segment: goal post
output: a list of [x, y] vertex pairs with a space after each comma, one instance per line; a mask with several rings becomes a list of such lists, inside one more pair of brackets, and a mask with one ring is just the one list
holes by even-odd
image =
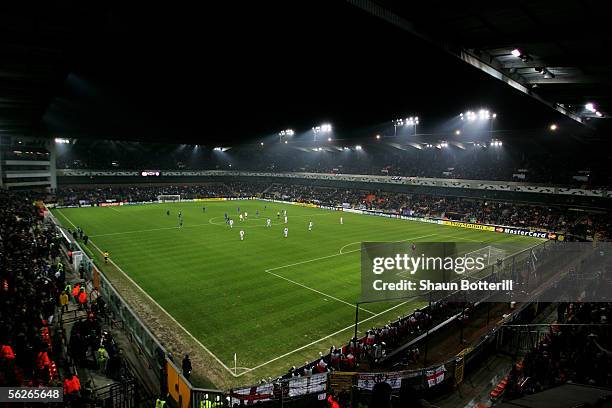
[[181, 200], [181, 196], [179, 195], [159, 195], [158, 194], [157, 199], [159, 203], [172, 202], [180, 202]]
[[[485, 267], [498, 264], [499, 262], [503, 262], [506, 256], [506, 252], [502, 249], [491, 246], [486, 246], [477, 250], [466, 253], [464, 257], [477, 258], [484, 258], [485, 263]], [[469, 271], [472, 272], [476, 272], [476, 268]]]

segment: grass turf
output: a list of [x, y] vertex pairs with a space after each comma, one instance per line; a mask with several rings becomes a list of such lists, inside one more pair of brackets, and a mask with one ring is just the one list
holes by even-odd
[[[80, 226], [101, 251], [109, 251], [111, 259], [160, 305], [225, 364], [232, 368], [234, 352], [238, 354], [238, 367], [254, 368], [265, 375], [284, 372], [288, 366], [303, 363], [304, 349], [314, 359], [316, 350], [323, 351], [351, 338], [355, 315], [354, 304], [360, 293], [360, 241], [418, 241], [427, 242], [478, 241], [490, 243], [502, 242], [519, 250], [535, 243], [535, 239], [451, 227], [252, 200], [237, 201], [189, 202], [133, 206], [55, 209], [54, 213], [66, 227]], [[367, 304], [360, 314], [360, 332], [386, 323], [421, 306], [419, 302]], [[282, 216], [277, 219], [277, 211], [287, 209], [289, 237], [284, 239]], [[230, 229], [224, 222], [224, 212], [235, 219], [234, 229]], [[249, 214], [247, 221], [238, 221], [238, 209]], [[184, 227], [178, 229], [178, 210], [183, 213]], [[273, 227], [265, 228], [265, 217], [272, 218]], [[239, 239], [239, 229], [245, 230], [245, 241]], [[311, 232], [307, 227], [310, 220], [315, 224]], [[340, 225], [340, 216], [344, 217], [344, 225]]]

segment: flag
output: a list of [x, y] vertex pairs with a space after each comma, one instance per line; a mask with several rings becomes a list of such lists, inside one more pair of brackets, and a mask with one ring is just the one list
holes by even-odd
[[446, 369], [445, 369], [444, 365], [441, 366], [432, 370], [426, 370], [426, 377], [427, 383], [430, 388], [434, 386], [439, 384], [444, 381], [445, 373]]
[[230, 401], [231, 405], [236, 404], [241, 404], [252, 405], [255, 403], [259, 402], [272, 400], [274, 397], [274, 388], [273, 384], [263, 384], [263, 385], [233, 390], [231, 391], [230, 396]]

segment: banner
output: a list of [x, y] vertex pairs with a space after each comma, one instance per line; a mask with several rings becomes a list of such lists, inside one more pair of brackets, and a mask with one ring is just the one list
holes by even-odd
[[363, 373], [359, 374], [358, 379], [358, 388], [368, 390], [372, 390], [377, 383], [385, 382], [390, 385], [393, 389], [397, 389], [401, 388], [401, 381], [402, 379], [401, 372], [397, 372], [393, 373]]
[[295, 378], [290, 380], [288, 384], [288, 393], [289, 397], [304, 395], [323, 392], [326, 390], [327, 380], [327, 373], [322, 373], [320, 374], [315, 374], [308, 376]]
[[310, 208], [319, 208], [320, 206], [316, 204], [309, 203], [295, 202], [291, 202], [292, 206], [293, 205]]
[[[224, 197], [210, 197], [208, 198], [197, 198], [192, 200], [196, 202], [217, 201], [225, 201], [228, 199]], [[183, 201], [185, 201], [184, 199]]]
[[442, 223], [444, 225], [452, 226], [456, 227], [486, 231], [494, 231], [495, 229], [493, 226], [489, 225], [468, 223], [464, 222], [450, 221], [443, 220]]
[[564, 235], [553, 232], [549, 232], [518, 228], [508, 227], [495, 227], [495, 232], [508, 234], [525, 236], [544, 239], [564, 241]]

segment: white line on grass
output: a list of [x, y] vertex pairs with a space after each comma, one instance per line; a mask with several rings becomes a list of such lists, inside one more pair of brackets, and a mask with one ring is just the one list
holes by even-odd
[[[266, 227], [266, 224], [256, 225], [248, 225], [250, 226], [242, 225], [246, 222], [253, 221], [257, 221], [261, 220], [263, 222], [266, 218], [270, 218], [272, 220], [273, 217], [268, 217], [252, 218], [253, 217], [245, 219], [244, 221], [239, 221], [236, 225], [245, 227], [250, 228], [262, 227]], [[307, 218], [327, 216], [335, 215], [332, 213], [324, 213], [322, 214], [317, 214], [299, 215], [288, 217], [288, 221], [295, 218]], [[212, 221], [223, 217], [221, 216], [216, 216], [209, 219], [210, 224], [219, 226], [223, 226], [227, 225], [225, 221], [220, 222]], [[271, 223], [272, 226], [279, 225], [284, 225], [284, 222], [279, 220]]]
[[[117, 232], [101, 234], [93, 235], [89, 238], [120, 235], [141, 233], [177, 229], [181, 229], [180, 227], [176, 226], [172, 227], [164, 227], [148, 229], [128, 231]], [[209, 218], [207, 223], [198, 224], [190, 225], [182, 227], [182, 229], [193, 228], [198, 227], [210, 225], [224, 226], [226, 223], [218, 223], [211, 221], [222, 217], [220, 216]], [[265, 223], [261, 225], [242, 226], [247, 228], [260, 227], [265, 227]], [[334, 214], [316, 214], [312, 216], [328, 216]], [[304, 217], [308, 217], [306, 216], [294, 216], [291, 218]], [[271, 225], [281, 225], [283, 224], [274, 223]], [[107, 207], [119, 212], [121, 212], [111, 207]], [[261, 217], [262, 223], [264, 220]], [[259, 220], [256, 217], [255, 220]]]
[[[269, 271], [265, 272], [269, 274], [304, 288], [332, 299], [350, 306], [355, 309], [356, 305], [351, 303], [335, 297], [325, 293], [318, 290], [302, 284], [285, 277]], [[373, 315], [375, 315], [375, 313], [363, 308], [360, 309], [364, 311]]]
[[[267, 272], [272, 271], [289, 267], [317, 261], [330, 258], [339, 256], [351, 253], [361, 251], [361, 247], [357, 249], [348, 251], [340, 253], [337, 253], [321, 257], [311, 259], [294, 263], [276, 267], [267, 269], [264, 271]], [[430, 234], [416, 237], [411, 237], [403, 240], [395, 241], [390, 242], [402, 242], [419, 239], [425, 238], [438, 235], [439, 234]]]
[[[149, 229], [129, 231], [109, 233], [103, 234], [99, 234], [90, 236], [90, 238], [119, 235], [128, 234], [140, 233], [145, 232], [151, 232], [165, 230], [178, 229], [182, 228], [175, 226], [173, 227], [164, 227]], [[198, 224], [187, 226], [185, 226], [181, 229], [200, 227], [209, 225], [207, 222], [202, 224]]]
[[360, 244], [363, 242], [361, 241], [355, 241], [357, 242], [352, 242], [341, 247], [339, 251], [339, 254], [343, 254], [343, 251], [345, 248], [355, 244]]
[[[286, 357], [297, 352], [307, 348], [329, 338], [339, 334], [355, 327], [353, 323], [352, 325], [346, 327], [326, 336], [284, 354], [276, 357], [266, 362], [260, 364], [238, 375], [238, 377], [249, 372], [253, 371], [278, 360]], [[375, 318], [392, 310], [402, 306], [410, 302], [403, 302], [367, 318], [359, 322], [360, 324]]]
[[[194, 336], [183, 326], [168, 312], [143, 289], [129, 276], [112, 260], [109, 259], [109, 262], [113, 265], [136, 287], [152, 302], [162, 311], [177, 325], [190, 337], [199, 345], [223, 367], [227, 371], [234, 377], [240, 376], [233, 372], [233, 369], [231, 369], [227, 366], [213, 353]], [[58, 213], [64, 217], [74, 228], [76, 228], [75, 224], [60, 211], [62, 210], [58, 210]], [[90, 239], [89, 241], [94, 247], [98, 252], [103, 253], [97, 245]]]
[[[289, 282], [306, 289], [322, 295], [329, 298], [348, 305], [354, 308], [356, 306], [351, 303], [335, 297], [326, 293], [313, 288], [273, 272], [271, 271], [293, 266], [294, 266], [319, 260], [325, 259], [342, 255], [347, 254], [353, 252], [361, 251], [361, 248], [350, 251], [342, 252], [322, 257], [312, 259], [278, 267], [267, 269], [264, 271], [269, 274]], [[412, 237], [407, 239], [393, 242], [402, 242], [416, 239], [420, 239], [436, 235], [437, 234], [430, 234], [422, 236], [416, 237]], [[375, 315], [375, 313], [364, 308], [361, 309], [366, 312]]]

